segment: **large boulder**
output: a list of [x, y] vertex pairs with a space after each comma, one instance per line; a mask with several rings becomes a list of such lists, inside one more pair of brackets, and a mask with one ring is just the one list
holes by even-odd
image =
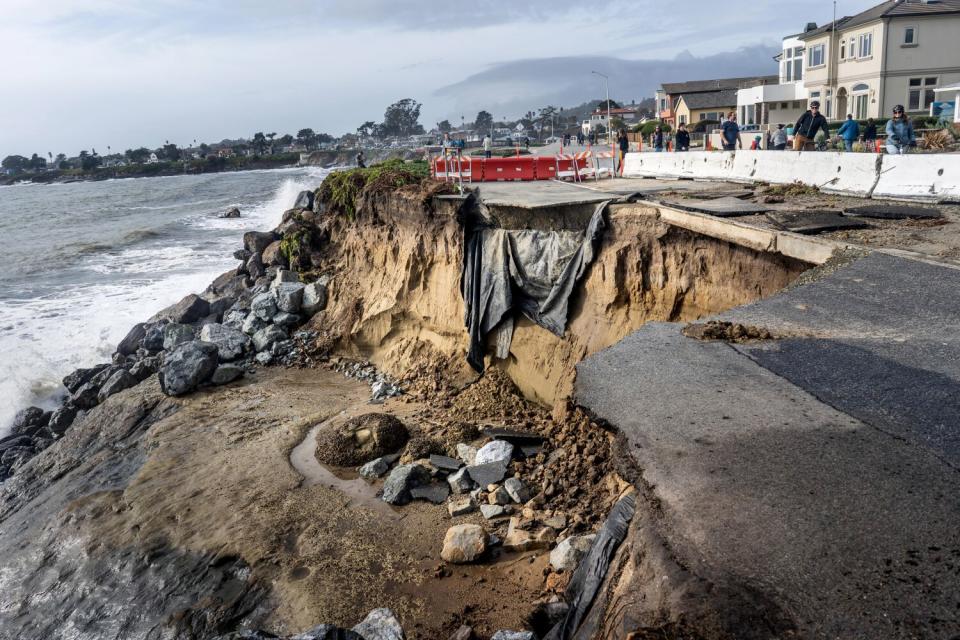
[[167, 351], [171, 351], [181, 344], [194, 340], [196, 336], [194, 327], [186, 324], [176, 323], [171, 323], [164, 326], [163, 331], [163, 349]]
[[266, 274], [266, 268], [259, 253], [255, 253], [249, 257], [244, 265], [244, 270], [250, 277], [254, 281], [262, 277]]
[[251, 231], [244, 234], [243, 239], [244, 248], [254, 254], [261, 254], [276, 238], [272, 232], [265, 232]]
[[121, 369], [113, 374], [100, 388], [98, 394], [98, 401], [102, 403], [109, 397], [119, 392], [137, 385], [140, 381], [135, 377], [126, 369]]
[[396, 466], [386, 478], [382, 491], [382, 499], [390, 504], [397, 505], [403, 505], [409, 503], [412, 498], [410, 491], [415, 488], [430, 483], [431, 479], [430, 471], [424, 466], [417, 464], [409, 464]]
[[141, 343], [144, 348], [152, 352], [157, 352], [163, 350], [164, 334], [164, 323], [150, 323], [145, 326], [144, 335]]
[[195, 294], [190, 294], [182, 299], [177, 303], [165, 309], [154, 316], [151, 321], [166, 319], [173, 323], [188, 324], [196, 321], [209, 315], [209, 304], [206, 300]]
[[274, 293], [276, 300], [276, 305], [279, 310], [293, 314], [300, 313], [305, 285], [301, 283], [288, 282], [277, 285], [274, 289]]
[[244, 320], [241, 326], [241, 330], [244, 334], [252, 336], [262, 329], [268, 326], [269, 322], [261, 319], [255, 313], [250, 313]]
[[316, 458], [323, 463], [336, 466], [357, 466], [398, 451], [406, 444], [409, 438], [409, 432], [400, 420], [390, 414], [376, 413], [368, 413], [346, 421], [341, 425], [322, 430], [317, 437]]
[[191, 341], [178, 346], [175, 350], [167, 354], [160, 369], [160, 381], [162, 389], [167, 395], [176, 396], [189, 393], [208, 380], [216, 370], [218, 357], [218, 350], [216, 345], [200, 341]]
[[16, 413], [11, 431], [14, 434], [21, 434], [41, 427], [49, 420], [49, 416], [45, 416], [48, 420], [44, 421], [45, 413], [40, 407], [31, 406]]
[[261, 259], [266, 266], [286, 266], [287, 261], [282, 252], [280, 241], [274, 241], [264, 249]]
[[288, 336], [287, 332], [281, 327], [274, 325], [269, 325], [253, 333], [252, 340], [254, 350], [258, 352], [269, 350], [277, 343], [286, 340]]
[[328, 292], [327, 288], [329, 281], [329, 277], [324, 276], [316, 281], [305, 286], [303, 291], [301, 312], [309, 317], [326, 308], [328, 297]]
[[304, 190], [299, 193], [293, 206], [296, 209], [312, 209], [314, 200], [314, 192], [309, 190]]
[[486, 550], [486, 542], [487, 536], [483, 527], [475, 524], [463, 524], [450, 527], [446, 532], [441, 553], [441, 558], [449, 563], [460, 564], [475, 562]]
[[241, 218], [241, 213], [238, 207], [232, 207], [226, 211], [219, 214], [218, 217], [226, 219]]
[[63, 378], [62, 382], [67, 389], [72, 394], [74, 393], [93, 378], [111, 366], [108, 364], [102, 364], [89, 368], [83, 368], [77, 369]]
[[277, 314], [278, 309], [274, 295], [270, 291], [257, 294], [251, 302], [251, 313], [263, 321], [268, 322]]
[[214, 323], [203, 326], [200, 333], [200, 340], [217, 345], [219, 360], [224, 361], [231, 361], [243, 357], [252, 347], [252, 340], [241, 331], [219, 324]]
[[210, 383], [214, 385], [220, 385], [227, 384], [236, 380], [243, 376], [245, 372], [241, 366], [230, 363], [225, 363], [218, 366], [210, 379]]
[[135, 354], [144, 339], [146, 326], [144, 323], [137, 323], [127, 334], [118, 345], [117, 349], [117, 353], [126, 356]]
[[77, 408], [69, 402], [65, 402], [61, 407], [53, 411], [48, 426], [51, 432], [56, 435], [62, 435], [73, 422], [77, 414]]

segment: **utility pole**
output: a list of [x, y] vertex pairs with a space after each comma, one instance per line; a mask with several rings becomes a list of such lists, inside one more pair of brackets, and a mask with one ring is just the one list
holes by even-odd
[[607, 115], [607, 126], [606, 126], [608, 138], [608, 143], [610, 144], [611, 148], [612, 157], [617, 157], [613, 147], [613, 141], [611, 133], [611, 113], [609, 91], [609, 77], [606, 75], [592, 70], [591, 73], [601, 77], [604, 79], [606, 99]]

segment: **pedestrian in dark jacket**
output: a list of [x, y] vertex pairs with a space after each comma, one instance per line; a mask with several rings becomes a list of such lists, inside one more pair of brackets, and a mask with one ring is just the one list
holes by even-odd
[[878, 131], [876, 123], [873, 118], [869, 118], [866, 124], [863, 137], [865, 146], [868, 151], [872, 153], [875, 149]]
[[617, 140], [619, 149], [619, 171], [622, 175], [624, 165], [625, 154], [629, 152], [629, 140], [625, 130], [621, 129], [618, 134]]
[[812, 150], [815, 136], [820, 130], [827, 131], [827, 122], [825, 117], [819, 112], [820, 104], [817, 100], [810, 103], [810, 107], [797, 121], [794, 128], [794, 150]]
[[662, 128], [658, 125], [657, 125], [653, 134], [652, 139], [655, 152], [662, 152], [664, 147], [664, 136]]
[[690, 142], [690, 138], [689, 133], [686, 129], [685, 124], [680, 123], [676, 136], [676, 152], [684, 152], [689, 150]]

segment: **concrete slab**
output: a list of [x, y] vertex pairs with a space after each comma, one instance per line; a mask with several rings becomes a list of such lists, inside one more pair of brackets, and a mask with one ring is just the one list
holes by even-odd
[[545, 181], [484, 183], [474, 185], [482, 202], [489, 206], [505, 206], [529, 209], [596, 203], [611, 199], [616, 199], [619, 195], [593, 190], [580, 188], [563, 182], [544, 180]]
[[577, 368], [575, 399], [595, 416], [620, 428], [659, 509], [659, 532], [679, 562], [704, 581], [748, 594], [760, 593], [769, 605], [794, 620], [797, 637], [951, 637], [959, 627], [960, 575], [954, 568], [960, 553], [960, 335], [960, 270], [874, 253], [814, 281], [717, 317], [796, 334], [794, 338], [737, 345], [684, 338], [678, 324], [649, 324], [612, 347], [587, 358]]
[[857, 207], [844, 208], [844, 215], [882, 219], [938, 219], [943, 217], [943, 213], [939, 209], [909, 205], [891, 204], [874, 204]]
[[839, 211], [769, 211], [765, 214], [770, 220], [782, 228], [796, 233], [812, 235], [823, 232], [847, 229], [869, 228], [869, 224], [861, 220], [844, 217]]
[[686, 210], [700, 212], [722, 217], [733, 217], [765, 212], [770, 210], [770, 206], [749, 202], [735, 197], [728, 196], [709, 200], [701, 200], [693, 199], [664, 201], [665, 205]]

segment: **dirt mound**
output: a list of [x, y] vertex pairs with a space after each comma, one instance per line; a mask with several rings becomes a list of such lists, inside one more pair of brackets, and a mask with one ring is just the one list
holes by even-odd
[[722, 321], [709, 321], [705, 323], [692, 323], [683, 328], [682, 333], [688, 337], [703, 341], [716, 340], [739, 343], [753, 340], [772, 340], [776, 337], [765, 328]]
[[409, 432], [402, 422], [394, 416], [381, 413], [370, 413], [353, 418], [340, 425], [319, 434], [317, 438], [316, 458], [323, 463], [336, 466], [358, 466], [382, 456], [396, 452], [406, 444], [409, 438]]

